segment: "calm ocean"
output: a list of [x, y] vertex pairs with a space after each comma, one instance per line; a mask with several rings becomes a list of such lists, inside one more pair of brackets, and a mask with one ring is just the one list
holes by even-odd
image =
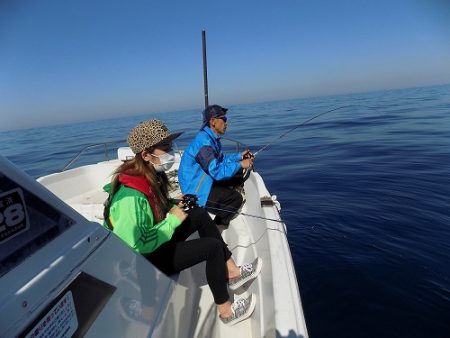
[[[255, 167], [262, 175], [270, 192], [277, 195], [282, 207], [281, 215], [288, 227], [288, 236], [299, 281], [310, 338], [389, 337], [450, 337], [450, 85], [440, 86], [244, 105], [230, 106], [227, 137], [241, 141], [255, 151], [289, 129], [318, 114], [342, 106], [353, 105], [322, 116], [293, 131], [260, 153], [256, 159]], [[182, 149], [193, 137], [201, 124], [201, 111], [186, 111], [23, 130], [0, 132], [1, 154], [35, 178], [61, 169], [83, 146], [104, 141], [125, 139], [128, 132], [138, 122], [153, 117], [161, 118], [172, 130], [185, 130], [179, 144]], [[98, 157], [99, 151], [92, 150], [77, 163], [86, 163]]]

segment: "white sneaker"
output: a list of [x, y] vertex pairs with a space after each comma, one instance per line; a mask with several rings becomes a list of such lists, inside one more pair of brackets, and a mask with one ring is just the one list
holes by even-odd
[[240, 269], [241, 273], [239, 277], [231, 279], [228, 281], [228, 285], [231, 290], [236, 290], [247, 282], [255, 278], [260, 274], [262, 267], [262, 259], [258, 257], [251, 263], [248, 263], [241, 266]]
[[250, 317], [254, 310], [256, 305], [256, 296], [250, 293], [250, 296], [246, 298], [240, 298], [234, 301], [232, 305], [231, 304], [232, 315], [226, 318], [223, 318], [219, 316], [222, 322], [227, 325], [231, 326]]

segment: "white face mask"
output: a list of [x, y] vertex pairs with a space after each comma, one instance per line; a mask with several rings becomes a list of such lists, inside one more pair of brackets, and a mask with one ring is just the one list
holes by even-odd
[[160, 164], [153, 164], [155, 170], [158, 172], [168, 171], [173, 165], [175, 161], [175, 157], [172, 153], [168, 152], [170, 153], [165, 153], [161, 155], [157, 156], [158, 155], [150, 155], [159, 158], [160, 162]]

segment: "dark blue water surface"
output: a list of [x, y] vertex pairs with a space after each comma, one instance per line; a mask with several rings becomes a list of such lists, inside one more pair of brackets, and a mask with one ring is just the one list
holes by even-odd
[[[313, 116], [343, 106], [347, 106], [319, 117], [289, 133], [258, 154], [255, 165], [257, 171], [261, 173], [270, 192], [277, 195], [282, 207], [282, 217], [288, 225], [288, 236], [299, 282], [310, 338], [342, 337], [450, 337], [450, 85], [431, 87], [234, 106], [230, 107], [227, 137], [239, 140], [255, 151]], [[61, 169], [82, 146], [105, 141], [125, 139], [129, 130], [138, 122], [153, 117], [161, 118], [171, 129], [186, 131], [178, 143], [183, 148], [195, 134], [201, 123], [201, 112], [192, 110], [119, 119], [6, 132], [0, 133], [1, 154], [35, 178]], [[91, 150], [78, 164], [87, 163], [97, 158], [99, 151]]]

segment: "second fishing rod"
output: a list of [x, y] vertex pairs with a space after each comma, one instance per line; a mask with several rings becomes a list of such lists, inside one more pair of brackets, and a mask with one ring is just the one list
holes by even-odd
[[[242, 212], [240, 209], [235, 209], [227, 207], [222, 208], [207, 206], [204, 208], [207, 210], [220, 211], [232, 214], [236, 214], [265, 220], [281, 223], [284, 223], [284, 221], [280, 219], [270, 218], [252, 214]], [[173, 202], [178, 204], [182, 203], [184, 211], [194, 208], [201, 207], [198, 203], [198, 196], [191, 194], [186, 194], [182, 198], [176, 199], [172, 199]], [[215, 201], [211, 201], [207, 200], [207, 202], [216, 203]]]

